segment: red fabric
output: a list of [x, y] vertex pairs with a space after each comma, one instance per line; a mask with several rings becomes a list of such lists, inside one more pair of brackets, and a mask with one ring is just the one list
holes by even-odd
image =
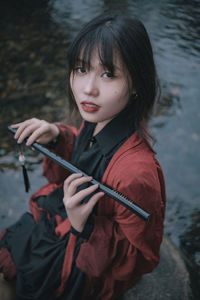
[[0, 237], [1, 240], [2, 238], [6, 232], [6, 229], [5, 229], [1, 232]]
[[[55, 123], [59, 128], [60, 134], [58, 142], [56, 147], [53, 151], [59, 156], [60, 156], [64, 159], [69, 160], [75, 141], [76, 137], [78, 134], [78, 130], [74, 127], [70, 126], [60, 123]], [[47, 179], [49, 183], [59, 184], [62, 183], [69, 174], [69, 172], [65, 169], [51, 160], [46, 157], [44, 157], [43, 166], [43, 174]]]
[[57, 237], [58, 235], [61, 239], [68, 231], [69, 233], [69, 231], [71, 227], [71, 223], [70, 223], [69, 219], [66, 219], [65, 221], [58, 223], [57, 221], [58, 225], [55, 230]]
[[[42, 209], [38, 207], [36, 202], [34, 200], [40, 196], [48, 195], [50, 193], [54, 190], [62, 185], [67, 176], [69, 176], [69, 172], [65, 169], [48, 158], [44, 156], [43, 165], [43, 175], [48, 179], [48, 184], [43, 187], [31, 197], [29, 205], [32, 213], [36, 222], [38, 222], [40, 216], [40, 212]], [[59, 156], [64, 159], [69, 160], [76, 138], [79, 132], [75, 127], [70, 126], [60, 123], [55, 123], [59, 129], [60, 133], [59, 138], [57, 145], [53, 151]]]
[[[45, 156], [43, 163], [43, 174], [47, 179], [49, 183], [45, 186], [41, 188], [38, 192], [31, 197], [30, 202], [30, 209], [33, 215], [36, 222], [38, 222], [40, 215], [41, 208], [39, 208], [34, 200], [38, 197], [43, 195], [47, 195], [57, 188], [62, 185], [64, 181], [69, 174], [67, 170], [55, 163], [51, 160]], [[69, 160], [75, 141], [77, 134], [78, 136], [79, 131], [74, 127], [59, 123], [55, 123], [59, 128], [60, 134], [57, 146], [54, 150], [56, 154], [67, 160]], [[57, 296], [61, 295], [64, 289], [66, 282], [71, 271], [73, 255], [74, 253], [76, 241], [76, 237], [70, 234], [68, 244], [66, 249], [64, 262], [63, 265], [61, 283], [59, 288], [57, 289], [56, 294]], [[71, 225], [68, 219], [63, 222], [60, 216], [56, 215], [57, 226], [55, 232], [61, 239], [70, 229]], [[81, 127], [83, 127], [83, 123]]]
[[39, 189], [31, 198], [29, 204], [30, 210], [33, 216], [36, 223], [38, 223], [40, 218], [40, 212], [43, 211], [44, 211], [44, 209], [39, 207], [38, 206], [36, 202], [34, 200], [40, 196], [45, 196], [49, 194], [58, 187], [58, 186], [59, 185], [51, 183], [53, 184], [48, 184]]
[[93, 284], [93, 291], [98, 290], [99, 281], [103, 286], [97, 294], [91, 294], [91, 298], [108, 300], [116, 298], [128, 288], [132, 286], [136, 280], [140, 278], [143, 274], [150, 272], [155, 268], [159, 261], [159, 251], [163, 233], [163, 226], [165, 206], [165, 187], [162, 172], [159, 164], [148, 147], [140, 138], [135, 132], [115, 154], [107, 168], [103, 178], [103, 182], [117, 190], [151, 214], [149, 222], [147, 223], [125, 208], [117, 202], [106, 196], [99, 201], [98, 206], [98, 214], [95, 218], [95, 225], [94, 230], [89, 240], [82, 244], [77, 260], [77, 266], [88, 275], [87, 300], [91, 290], [91, 284]]
[[[159, 164], [148, 147], [141, 139], [136, 132], [123, 144], [115, 154], [109, 164], [103, 177], [103, 183], [112, 187], [120, 192], [151, 214], [148, 224], [114, 200], [106, 196], [99, 200], [97, 217], [95, 215], [95, 223], [94, 230], [89, 239], [82, 244], [76, 261], [77, 267], [87, 274], [87, 283], [84, 293], [83, 300], [87, 299], [106, 300], [116, 299], [122, 293], [133, 285], [136, 280], [140, 278], [143, 274], [150, 272], [155, 268], [159, 261], [159, 251], [163, 233], [163, 225], [165, 206], [165, 186], [162, 171]], [[30, 204], [31, 210], [36, 221], [39, 217], [39, 209], [33, 200], [40, 195], [47, 194], [63, 183], [64, 180], [68, 175], [67, 171], [45, 157], [44, 162], [44, 174], [50, 183], [31, 198]], [[54, 152], [66, 159], [69, 159], [78, 132], [75, 128], [64, 125], [58, 124], [61, 133], [58, 145]], [[70, 273], [75, 242], [75, 238], [70, 233], [70, 240], [67, 247], [63, 266], [62, 281], [59, 291], [61, 294]], [[56, 232], [59, 236], [63, 236], [69, 229], [69, 223], [68, 225], [58, 217]]]
[[[4, 278], [8, 280], [12, 280], [16, 275], [16, 268], [11, 256], [10, 252], [5, 248], [1, 249], [0, 250], [0, 268], [4, 268], [3, 269]], [[2, 239], [2, 236], [1, 237]]]

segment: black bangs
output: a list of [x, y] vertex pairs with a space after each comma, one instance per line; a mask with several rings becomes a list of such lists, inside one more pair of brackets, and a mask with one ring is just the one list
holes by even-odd
[[116, 72], [115, 71], [115, 66], [113, 61], [114, 59], [114, 52], [118, 50], [118, 48], [111, 31], [105, 24], [104, 24], [91, 31], [85, 32], [81, 32], [74, 41], [71, 46], [68, 53], [69, 73], [71, 73], [81, 62], [81, 66], [86, 67], [90, 70], [91, 62], [91, 58], [94, 52], [94, 51], [98, 51], [99, 58], [101, 63], [105, 69], [112, 73]]

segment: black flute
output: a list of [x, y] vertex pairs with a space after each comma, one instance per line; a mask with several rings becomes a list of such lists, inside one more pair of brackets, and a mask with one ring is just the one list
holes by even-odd
[[[106, 194], [112, 198], [117, 201], [131, 211], [144, 220], [147, 221], [149, 220], [150, 214], [145, 211], [126, 197], [115, 190], [101, 183], [94, 179], [92, 179], [90, 183], [94, 185], [94, 184], [98, 184], [98, 188]], [[84, 172], [74, 166], [74, 165], [67, 161], [63, 159], [40, 144], [36, 142], [35, 142], [30, 146], [32, 147], [46, 156], [61, 166], [66, 169], [71, 173], [80, 173], [84, 176], [89, 176]], [[8, 129], [11, 133], [16, 134], [16, 130], [9, 126], [8, 125]]]

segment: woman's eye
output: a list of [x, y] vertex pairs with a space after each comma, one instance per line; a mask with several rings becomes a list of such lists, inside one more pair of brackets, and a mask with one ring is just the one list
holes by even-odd
[[83, 74], [87, 71], [82, 67], [78, 67], [75, 69], [77, 73]]
[[105, 72], [103, 75], [104, 78], [113, 78], [115, 76], [110, 72]]

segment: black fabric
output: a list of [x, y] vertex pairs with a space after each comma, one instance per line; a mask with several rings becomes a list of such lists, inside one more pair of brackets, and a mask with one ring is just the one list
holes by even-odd
[[[36, 224], [31, 214], [25, 213], [18, 222], [8, 228], [6, 233], [0, 242], [0, 248], [6, 248], [10, 251], [16, 265], [17, 275], [16, 279], [18, 300], [48, 300], [53, 299], [53, 295], [55, 291], [60, 285], [62, 268], [66, 247], [70, 233], [68, 233], [61, 238], [57, 237], [55, 233], [56, 222], [55, 215], [60, 215], [64, 221], [67, 217], [63, 201], [63, 188], [61, 187], [52, 192], [47, 196], [41, 196], [36, 200], [39, 207], [45, 209], [41, 214], [39, 223]], [[71, 162], [80, 169], [100, 181], [112, 157], [117, 150], [128, 138], [133, 133], [134, 129], [130, 124], [130, 109], [128, 107], [109, 123], [93, 138], [93, 134], [96, 124], [87, 122], [77, 139], [74, 148], [71, 158]], [[84, 239], [89, 239], [91, 233], [94, 227], [94, 220], [92, 215], [97, 211], [94, 209], [82, 233], [77, 232], [72, 226], [70, 232], [77, 236], [77, 240], [71, 273], [63, 293], [59, 300], [67, 300], [80, 299], [85, 283], [85, 274], [76, 267], [76, 259], [81, 245]], [[80, 187], [79, 190], [89, 186], [86, 184]], [[84, 198], [84, 202], [87, 202], [91, 196]], [[50, 218], [47, 218], [47, 211]]]
[[[114, 154], [118, 149], [128, 138], [134, 132], [134, 128], [130, 120], [130, 117], [132, 113], [131, 106], [129, 106], [125, 109], [102, 129], [97, 135], [93, 136], [93, 134], [96, 124], [94, 123], [85, 122], [85, 125], [78, 137], [75, 144], [74, 149], [72, 153], [71, 159], [73, 164], [86, 173], [90, 176], [93, 176], [96, 180], [100, 181], [111, 159]], [[90, 148], [89, 146], [92, 140], [92, 145]]]
[[16, 281], [16, 289], [17, 295], [20, 300], [26, 300], [31, 299], [44, 300], [51, 299], [52, 295], [60, 283], [60, 274], [62, 269], [62, 265], [65, 253], [65, 250], [68, 239], [67, 235], [62, 238], [58, 238], [55, 233], [54, 230], [56, 224], [54, 219], [47, 220], [46, 214], [41, 212], [40, 222], [36, 225], [31, 214], [25, 213], [20, 219], [19, 221], [12, 226], [8, 228], [6, 233], [2, 239], [0, 244], [0, 248], [5, 247], [11, 252], [11, 255], [16, 265], [16, 270], [17, 274]]

